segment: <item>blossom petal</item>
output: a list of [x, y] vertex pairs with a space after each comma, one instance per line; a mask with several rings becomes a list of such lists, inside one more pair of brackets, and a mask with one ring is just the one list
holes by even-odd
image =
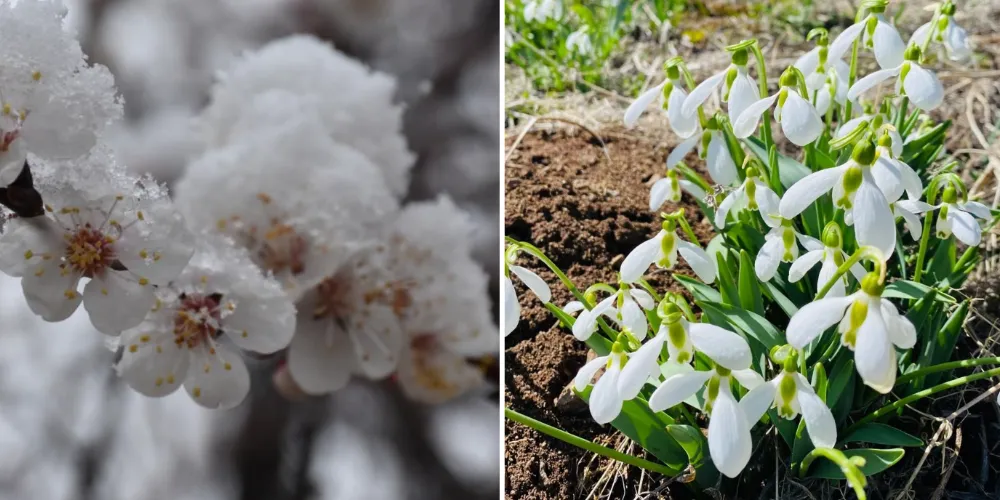
[[300, 317], [297, 330], [288, 349], [287, 360], [290, 375], [304, 392], [315, 395], [326, 394], [340, 389], [346, 386], [356, 368], [354, 351], [347, 345], [350, 341], [347, 335], [331, 320]]
[[199, 405], [212, 409], [226, 409], [235, 407], [244, 400], [249, 391], [250, 385], [249, 373], [242, 357], [225, 346], [216, 345], [214, 355], [209, 353], [207, 346], [194, 350], [192, 356], [184, 386], [188, 393]]
[[700, 140], [700, 134], [695, 134], [678, 145], [671, 151], [666, 160], [666, 167], [668, 170], [672, 169], [686, 157], [696, 146]]
[[904, 224], [914, 240], [919, 240], [922, 234], [922, 226], [917, 215], [901, 206], [900, 207], [898, 201], [895, 206], [894, 214], [903, 218], [904, 220]]
[[920, 109], [924, 111], [929, 111], [935, 109], [943, 102], [944, 90], [940, 81], [934, 73], [923, 68], [915, 63], [911, 63], [910, 69], [903, 81], [903, 87], [910, 100]]
[[763, 282], [770, 281], [775, 275], [781, 261], [782, 256], [784, 252], [782, 238], [778, 237], [772, 237], [766, 241], [756, 256], [754, 267], [757, 278]]
[[589, 405], [592, 417], [599, 424], [607, 424], [616, 418], [621, 411], [623, 404], [623, 400], [619, 395], [617, 387], [619, 377], [621, 372], [617, 366], [613, 365], [612, 367], [607, 369], [602, 377], [597, 381], [590, 395]]
[[174, 345], [172, 334], [159, 330], [155, 324], [144, 324], [137, 328], [122, 333], [121, 340], [124, 347], [122, 357], [115, 366], [118, 375], [133, 389], [147, 397], [162, 397], [175, 391], [183, 382], [187, 376], [190, 357], [188, 349]]
[[866, 19], [848, 27], [829, 44], [827, 61], [834, 61], [843, 59], [846, 53], [865, 27], [866, 23]]
[[719, 205], [716, 211], [714, 222], [716, 226], [721, 228], [725, 226], [727, 217], [729, 213], [744, 194], [744, 187], [742, 186], [728, 194]]
[[520, 307], [514, 286], [509, 277], [504, 277], [504, 297], [503, 302], [504, 320], [505, 336], [509, 335], [517, 326], [520, 316]]
[[847, 164], [834, 168], [822, 170], [808, 175], [791, 186], [785, 193], [779, 204], [779, 212], [782, 217], [790, 219], [798, 215], [817, 199], [835, 186], [847, 170]]
[[899, 348], [904, 349], [910, 349], [915, 345], [916, 339], [916, 330], [914, 325], [904, 316], [900, 315], [894, 305], [888, 299], [881, 299], [880, 304], [882, 317], [885, 321], [886, 326], [890, 341]]
[[951, 224], [951, 229], [956, 238], [963, 243], [970, 246], [976, 246], [980, 243], [982, 231], [977, 220], [970, 214], [960, 210], [954, 209], [948, 211], [947, 216]]
[[835, 140], [845, 137], [850, 134], [864, 121], [871, 122], [873, 117], [866, 115], [861, 115], [863, 116], [856, 117], [849, 120], [839, 127], [834, 135]]
[[605, 367], [608, 357], [609, 356], [599, 356], [588, 362], [580, 369], [574, 379], [574, 388], [579, 392], [584, 391], [586, 387], [590, 385], [594, 377], [599, 370]]
[[672, 192], [672, 179], [668, 178], [664, 178], [655, 182], [651, 188], [650, 193], [650, 197], [649, 208], [651, 212], [657, 212], [662, 205], [666, 202]]
[[0, 271], [14, 277], [20, 277], [29, 272], [34, 272], [38, 263], [42, 261], [44, 255], [54, 258], [63, 252], [65, 243], [61, 237], [62, 231], [55, 222], [46, 217], [37, 217], [29, 220], [18, 218], [12, 218], [5, 223], [4, 231], [0, 236]]
[[789, 271], [788, 280], [793, 283], [797, 282], [811, 269], [819, 262], [823, 259], [824, 254], [824, 250], [820, 249], [810, 251], [802, 255], [792, 263]]
[[697, 113], [688, 115], [683, 114], [682, 110], [687, 94], [681, 89], [679, 85], [675, 85], [669, 97], [668, 102], [667, 114], [669, 119], [669, 124], [673, 131], [681, 138], [687, 138], [697, 134], [699, 123]]
[[388, 376], [395, 370], [398, 360], [403, 341], [402, 331], [391, 321], [391, 310], [378, 314], [372, 314], [365, 318], [364, 324], [360, 321], [347, 325], [348, 331], [358, 364], [359, 372], [371, 379], [380, 379]]
[[945, 45], [948, 50], [948, 57], [952, 60], [961, 63], [968, 62], [974, 53], [969, 45], [967, 31], [956, 23], [953, 17], [949, 17], [948, 25], [944, 34], [944, 39]]
[[803, 375], [796, 373], [796, 395], [811, 441], [816, 448], [833, 448], [837, 441], [837, 432], [836, 423], [830, 409], [814, 391]]
[[800, 70], [805, 75], [810, 75], [815, 73], [818, 67], [819, 61], [819, 47], [817, 46], [807, 52], [798, 58], [794, 64], [794, 67]]
[[922, 182], [919, 176], [909, 165], [902, 161], [897, 159], [895, 162], [901, 174], [903, 185], [908, 197], [914, 200], [918, 200], [922, 196], [923, 190]]
[[624, 327], [628, 328], [631, 333], [640, 341], [646, 338], [647, 332], [647, 323], [645, 314], [640, 307], [635, 301], [629, 298], [624, 301], [622, 309], [622, 322]]
[[749, 390], [752, 390], [765, 383], [765, 381], [762, 376], [751, 368], [734, 370], [731, 373], [732, 378], [736, 379], [741, 385]]
[[30, 309], [45, 321], [54, 322], [65, 320], [75, 312], [82, 300], [82, 296], [76, 292], [80, 275], [75, 273], [70, 273], [63, 275], [58, 259], [50, 259], [39, 263], [27, 272], [22, 279], [22, 289]]
[[870, 170], [873, 178], [876, 184], [887, 200], [891, 202], [898, 200], [902, 195], [904, 191], [902, 175], [895, 161], [885, 156], [880, 156], [872, 166]]
[[832, 297], [818, 300], [805, 305], [796, 312], [790, 320], [786, 332], [787, 342], [793, 346], [800, 349], [804, 347], [830, 327], [838, 323], [844, 316], [845, 310], [854, 301], [853, 297]]
[[903, 62], [906, 47], [898, 31], [891, 25], [880, 17], [875, 28], [872, 41], [874, 54], [878, 63], [881, 68], [894, 68], [900, 66]]
[[857, 100], [860, 95], [864, 93], [885, 81], [898, 75], [900, 71], [900, 67], [892, 67], [876, 71], [869, 74], [857, 81], [848, 91], [847, 98], [852, 101]]
[[970, 213], [976, 217], [988, 221], [992, 220], [993, 216], [990, 208], [982, 203], [974, 201], [970, 201], [962, 203], [957, 203], [958, 207], [962, 210]]
[[707, 197], [707, 193], [701, 187], [694, 183], [685, 179], [682, 179], [678, 181], [680, 188], [687, 192], [693, 197], [699, 200], [703, 200]]
[[658, 358], [662, 351], [667, 336], [657, 335], [640, 347], [629, 359], [623, 368], [618, 381], [618, 390], [620, 397], [624, 400], [630, 400], [635, 398], [646, 383], [653, 369], [658, 368]]
[[629, 253], [622, 262], [620, 269], [621, 279], [627, 283], [633, 283], [639, 280], [647, 270], [657, 259], [661, 250], [661, 243], [666, 232], [661, 230], [655, 237], [640, 244]]
[[751, 351], [747, 341], [736, 333], [708, 323], [690, 323], [688, 330], [690, 340], [694, 347], [718, 364], [730, 370], [741, 370], [749, 368], [751, 364]]
[[894, 384], [897, 370], [895, 352], [889, 339], [879, 307], [869, 307], [866, 318], [858, 330], [855, 350], [855, 361], [856, 369], [866, 385], [883, 394], [890, 392]]
[[663, 411], [676, 405], [698, 392], [708, 381], [713, 375], [715, 371], [691, 371], [674, 375], [666, 379], [654, 392], [649, 399], [649, 407], [654, 411]]
[[738, 174], [736, 165], [721, 134], [717, 132], [713, 132], [709, 143], [706, 158], [706, 162], [710, 177], [717, 184], [725, 186], [729, 186], [738, 180]]
[[633, 288], [628, 291], [630, 295], [644, 310], [651, 310], [656, 307], [656, 303], [651, 295], [643, 289], [637, 288]]
[[100, 276], [93, 278], [84, 288], [83, 303], [95, 328], [105, 334], [117, 335], [124, 330], [137, 326], [141, 323], [155, 303], [156, 299], [152, 285], [143, 285], [127, 279], [118, 272], [107, 270]]
[[593, 334], [597, 327], [598, 318], [612, 307], [617, 295], [611, 295], [598, 303], [592, 310], [582, 312], [574, 323], [573, 328], [573, 334], [578, 340], [585, 341]]
[[708, 440], [710, 455], [717, 469], [728, 477], [734, 478], [743, 470], [749, 461], [752, 453], [752, 443], [746, 415], [740, 408], [730, 392], [727, 384], [723, 384], [713, 406], [708, 429]]
[[630, 128], [634, 126], [640, 117], [649, 106], [653, 102], [661, 95], [664, 87], [669, 80], [664, 80], [662, 83], [643, 92], [627, 109], [624, 115], [624, 123], [626, 127]]
[[896, 241], [896, 230], [895, 219], [889, 208], [888, 202], [885, 197], [875, 184], [869, 172], [864, 172], [864, 179], [855, 195], [854, 206], [854, 224], [857, 240], [860, 245], [872, 246], [880, 250], [886, 259], [894, 252]]
[[803, 146], [812, 142], [821, 134], [824, 127], [822, 119], [815, 108], [795, 91], [788, 91], [781, 117], [781, 128], [786, 137], [793, 143], [799, 146]]
[[736, 120], [744, 110], [752, 104], [760, 99], [759, 89], [755, 81], [743, 69], [734, 80], [730, 89], [728, 101], [728, 114], [731, 121]]
[[571, 314], [571, 315], [581, 311], [585, 309], [585, 308], [582, 302], [574, 300], [567, 303], [562, 309], [564, 313]]
[[739, 116], [733, 124], [733, 129], [737, 138], [745, 138], [753, 134], [757, 127], [763, 113], [772, 106], [779, 96], [775, 95], [761, 99], [749, 105]]
[[739, 402], [739, 406], [744, 413], [750, 427], [757, 423], [762, 417], [773, 405], [777, 387], [776, 379], [768, 382], [750, 390]]
[[716, 262], [709, 256], [705, 250], [689, 242], [677, 238], [676, 243], [678, 252], [685, 260], [699, 278], [706, 284], [711, 284], [715, 281], [717, 273]]
[[549, 287], [543, 279], [538, 276], [535, 272], [523, 267], [510, 264], [509, 269], [544, 303], [548, 303], [551, 299], [551, 292]]
[[727, 69], [710, 77], [702, 82], [692, 90], [685, 100], [681, 111], [683, 115], [692, 116], [696, 114], [697, 110], [724, 81], [728, 68]]
[[[817, 283], [817, 288], [825, 286], [834, 275], [839, 266], [837, 265], [832, 257], [826, 257], [820, 270]], [[841, 297], [845, 295], [846, 289], [845, 278], [841, 278], [835, 282], [827, 293], [825, 297]], [[863, 272], [859, 280], [863, 278], [864, 274]], [[855, 264], [857, 267], [859, 264]]]
[[[247, 298], [237, 301], [235, 309], [223, 322], [223, 330], [234, 344], [241, 349], [264, 354], [271, 354], [287, 347], [295, 334], [297, 321], [295, 306], [289, 301], [286, 293], [276, 293], [272, 294], [259, 294], [252, 298]], [[308, 311], [315, 311], [314, 307], [302, 307]], [[305, 306], [304, 300], [299, 302], [300, 306]], [[303, 315], [303, 319], [309, 318], [309, 315]]]

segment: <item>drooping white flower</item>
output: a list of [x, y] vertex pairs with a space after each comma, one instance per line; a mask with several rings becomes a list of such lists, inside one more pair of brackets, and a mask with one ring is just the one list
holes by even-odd
[[578, 53], [585, 56], [590, 56], [593, 52], [593, 47], [588, 32], [589, 27], [585, 25], [580, 28], [569, 35], [566, 40], [565, 45], [567, 50], [571, 53]]
[[620, 270], [621, 278], [625, 283], [633, 283], [639, 280], [653, 263], [660, 269], [671, 269], [676, 263], [678, 253], [683, 258], [702, 281], [709, 284], [714, 282], [717, 272], [715, 261], [697, 244], [685, 241], [679, 238], [676, 233], [676, 224], [671, 219], [663, 222], [663, 229], [653, 238], [642, 243], [630, 252], [622, 262]]
[[[647, 323], [644, 310], [652, 310], [655, 306], [655, 302], [648, 292], [640, 288], [634, 288], [627, 282], [622, 284], [617, 291], [599, 302], [591, 310], [582, 310], [574, 323], [572, 331], [577, 340], [585, 341], [597, 330], [599, 318], [603, 315], [618, 325], [621, 330], [627, 330], [633, 339], [640, 340], [645, 339], [647, 332]], [[574, 301], [566, 305], [567, 312], [584, 309], [582, 303]]]
[[273, 353], [287, 346], [295, 330], [296, 318], [294, 306], [276, 281], [263, 275], [247, 254], [223, 237], [205, 234], [198, 241], [190, 264], [175, 280], [156, 289], [156, 303], [139, 325], [125, 331], [121, 335], [122, 357], [115, 367], [118, 374], [130, 387], [147, 396], [161, 397], [176, 391], [182, 384], [196, 403], [209, 408], [231, 408], [240, 403], [249, 391], [250, 377], [237, 348], [260, 353]]
[[655, 182], [651, 188], [649, 205], [652, 212], [657, 212], [663, 204], [668, 201], [674, 203], [680, 202], [681, 197], [681, 190], [685, 191], [698, 200], [704, 199], [707, 195], [704, 189], [693, 182], [686, 179], [680, 179], [675, 170], [668, 170], [665, 177]]
[[63, 28], [63, 19], [67, 11], [61, 2], [54, 0], [0, 2], [0, 89], [0, 186], [6, 186], [16, 178], [28, 152], [47, 160], [64, 160], [78, 157], [88, 152], [97, 142], [97, 138], [111, 122], [118, 120], [122, 114], [122, 103], [116, 96], [113, 77], [105, 66], [88, 64], [79, 44], [72, 33]]
[[791, 371], [786, 368], [773, 379], [752, 389], [740, 400], [739, 405], [751, 424], [756, 423], [769, 408], [774, 407], [782, 418], [792, 420], [801, 413], [813, 445], [817, 448], [833, 448], [837, 441], [837, 433], [836, 422], [828, 406], [815, 392], [805, 377], [796, 371]]
[[592, 417], [598, 423], [603, 425], [612, 421], [620, 414], [624, 400], [618, 392], [618, 381], [626, 356], [621, 345], [616, 342], [612, 347], [611, 354], [597, 357], [585, 364], [576, 375], [574, 381], [574, 387], [579, 392], [584, 391], [592, 382], [597, 372], [603, 368], [604, 372], [594, 385], [589, 398], [589, 405]]
[[[687, 97], [683, 84], [680, 79], [680, 71], [676, 66], [672, 66], [667, 69], [667, 78], [660, 84], [645, 91], [629, 106], [624, 115], [624, 124], [629, 128], [633, 127], [643, 112], [654, 102], [658, 100], [662, 101], [668, 117], [670, 127], [678, 137], [689, 138], [695, 135], [699, 127], [697, 112], [686, 114], [682, 112], [683, 105]], [[668, 160], [668, 169], [672, 167]], [[683, 154], [677, 161], [683, 159]]]
[[903, 349], [909, 349], [915, 344], [916, 330], [912, 323], [898, 312], [892, 303], [881, 297], [883, 286], [878, 283], [878, 274], [872, 272], [861, 281], [861, 290], [845, 297], [827, 297], [803, 306], [791, 319], [786, 330], [788, 343], [798, 349], [802, 349], [819, 336], [829, 327], [839, 323], [838, 331], [841, 335], [841, 343], [853, 351], [857, 371], [866, 384], [881, 393], [888, 393], [895, 383], [897, 364], [897, 358], [894, 346]]
[[906, 50], [906, 58], [897, 65], [876, 71], [857, 81], [848, 91], [848, 99], [855, 100], [862, 94], [891, 78], [896, 77], [896, 93], [903, 91], [912, 103], [923, 111], [931, 111], [942, 103], [944, 95], [944, 88], [935, 73], [924, 68], [919, 64], [920, 50], [918, 46], [912, 46]]
[[738, 178], [737, 168], [721, 131], [716, 128], [711, 128], [703, 131], [698, 125], [694, 134], [676, 146], [667, 157], [666, 166], [668, 173], [678, 164], [697, 146], [700, 152], [700, 157], [706, 160], [707, 169], [713, 182], [726, 187], [731, 186]]
[[[547, 283], [533, 271], [515, 264], [517, 256], [517, 251], [507, 251], [505, 257], [507, 264], [507, 268], [513, 275], [518, 277], [543, 303], [548, 303], [551, 299], [551, 291]], [[521, 309], [515, 288], [509, 275], [505, 275], [503, 279], [504, 285], [503, 305], [505, 336], [510, 334], [516, 328], [520, 318]]]
[[809, 174], [791, 186], [780, 201], [779, 212], [782, 217], [790, 219], [798, 215], [823, 194], [832, 190], [834, 205], [852, 212], [858, 244], [877, 248], [886, 259], [894, 252], [896, 241], [895, 219], [889, 206], [889, 202], [877, 183], [873, 172], [877, 154], [875, 144], [864, 140], [856, 146], [851, 159], [842, 165]]
[[746, 138], [753, 134], [756, 130], [762, 115], [776, 103], [774, 114], [775, 119], [780, 123], [782, 131], [791, 142], [799, 146], [803, 146], [816, 140], [822, 132], [824, 126], [822, 119], [815, 107], [799, 93], [796, 73], [789, 72], [782, 76], [778, 93], [754, 102], [746, 107], [744, 111], [733, 121], [733, 131], [737, 138]]
[[941, 203], [933, 205], [918, 201], [904, 200], [896, 203], [896, 211], [907, 220], [907, 226], [914, 235], [915, 239], [920, 237], [919, 221], [915, 215], [937, 209], [939, 210], [936, 226], [936, 236], [941, 239], [945, 239], [953, 235], [961, 242], [970, 246], [976, 246], [981, 242], [982, 230], [977, 218], [986, 221], [992, 220], [993, 216], [990, 208], [980, 202], [972, 201], [959, 201], [957, 194], [953, 186], [948, 185], [943, 191]]
[[313, 110], [320, 118], [326, 132], [335, 142], [358, 150], [381, 170], [390, 189], [399, 198], [408, 190], [410, 173], [414, 159], [401, 132], [403, 106], [394, 102], [396, 83], [393, 76], [372, 71], [361, 63], [335, 50], [328, 44], [312, 36], [295, 35], [272, 42], [255, 52], [246, 55], [220, 76], [218, 83], [212, 88], [211, 101], [201, 116], [210, 148], [228, 144], [240, 130], [240, 123], [248, 106], [257, 95], [273, 90], [283, 91], [284, 101], [272, 110], [277, 113], [294, 114], [295, 110]]
[[225, 233], [247, 249], [256, 264], [275, 275], [294, 299], [333, 274], [359, 252], [375, 245], [377, 230], [397, 209], [397, 202], [378, 168], [362, 154], [350, 147], [335, 143], [326, 132], [318, 114], [310, 110], [299, 110], [290, 117], [275, 112], [284, 100], [283, 91], [270, 91], [259, 95], [246, 105], [243, 116], [257, 123], [254, 129], [243, 129], [226, 145], [211, 150], [191, 164], [177, 185], [176, 200], [193, 227]]
[[523, 13], [525, 20], [529, 22], [533, 21], [544, 22], [549, 19], [557, 21], [561, 19], [563, 15], [563, 9], [562, 0], [530, 0], [525, 4]]
[[933, 27], [931, 21], [919, 27], [912, 35], [908, 45], [915, 45], [923, 47], [930, 36], [930, 42], [938, 42], [943, 46], [949, 59], [956, 62], [965, 63], [972, 59], [973, 52], [968, 39], [967, 31], [956, 22], [953, 14], [944, 13]]
[[865, 18], [845, 29], [829, 46], [829, 60], [841, 60], [860, 35], [864, 46], [872, 48], [876, 59], [880, 68], [885, 69], [899, 66], [903, 61], [903, 54], [906, 47], [896, 28], [886, 20], [883, 7], [881, 11], [870, 11]]
[[841, 59], [832, 60], [828, 58], [826, 65], [820, 65], [819, 54], [821, 47], [816, 47], [797, 59], [794, 66], [800, 70], [805, 77], [806, 88], [811, 92], [810, 101], [815, 97], [817, 112], [821, 115], [825, 114], [833, 102], [842, 105], [846, 104], [849, 85], [849, 66]]
[[[104, 148], [97, 148], [84, 163], [101, 162], [106, 170], [85, 170], [74, 175], [63, 166], [38, 164], [41, 177], [36, 184], [46, 204], [46, 214], [39, 217], [11, 219], [0, 239], [0, 270], [9, 275], [22, 278], [22, 285], [29, 307], [46, 321], [61, 321], [69, 317], [82, 302], [96, 329], [113, 336], [140, 323], [155, 300], [153, 285], [164, 285], [176, 277], [187, 264], [191, 256], [191, 237], [162, 187], [150, 179], [139, 180], [125, 175]], [[82, 294], [77, 291], [81, 278], [89, 278]], [[86, 176], [92, 184], [76, 184], [77, 176]]]
[[904, 221], [904, 226], [909, 232], [913, 240], [916, 241], [920, 239], [922, 234], [922, 225], [920, 221], [919, 214], [932, 210], [934, 207], [922, 201], [909, 199], [907, 200], [899, 200], [891, 204], [892, 212], [895, 217], [901, 217]]
[[[719, 205], [715, 215], [715, 225], [719, 227], [725, 227], [727, 218], [730, 213], [737, 214], [744, 210], [758, 210], [765, 219], [778, 213], [779, 199], [776, 193], [764, 182], [758, 176], [759, 172], [756, 167], [751, 166], [746, 169], [746, 176], [742, 184], [736, 189], [728, 193]], [[772, 220], [775, 224], [780, 221]]]
[[923, 190], [923, 184], [918, 174], [906, 163], [899, 159], [897, 155], [893, 153], [892, 146], [895, 142], [890, 134], [883, 134], [879, 139], [875, 164], [871, 167], [871, 172], [879, 188], [890, 203], [899, 200], [905, 191], [910, 200], [920, 200]]
[[765, 236], [765, 242], [756, 256], [754, 268], [756, 276], [763, 282], [770, 281], [776, 273], [781, 262], [793, 262], [800, 257], [797, 241], [808, 251], [816, 251], [821, 249], [823, 245], [819, 240], [799, 233], [795, 230], [791, 220], [772, 217], [764, 217], [765, 222], [772, 228]]
[[732, 55], [732, 64], [722, 71], [708, 78], [695, 87], [684, 101], [681, 111], [684, 116], [694, 116], [697, 111], [714, 92], [725, 84], [722, 101], [728, 103], [728, 115], [731, 122], [735, 122], [737, 117], [754, 102], [761, 98], [757, 83], [748, 73], [747, 64], [749, 55], [745, 49], [740, 49]]
[[[822, 242], [815, 240], [815, 244], [804, 244], [808, 252], [797, 258], [792, 264], [789, 270], [788, 280], [793, 283], [797, 282], [818, 263], [822, 262], [820, 271], [816, 285], [816, 289], [820, 289], [828, 283], [833, 277], [839, 267], [849, 257], [842, 249], [842, 235], [839, 226], [835, 223], [831, 222], [824, 230]], [[826, 297], [838, 297], [846, 295], [847, 277], [843, 275], [827, 292]], [[866, 272], [859, 262], [850, 267], [851, 272], [859, 282], [865, 276]]]

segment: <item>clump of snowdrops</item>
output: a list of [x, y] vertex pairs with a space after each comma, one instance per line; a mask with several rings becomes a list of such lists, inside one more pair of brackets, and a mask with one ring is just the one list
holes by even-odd
[[[972, 56], [965, 32], [954, 20], [954, 3], [936, 4], [932, 18], [906, 42], [887, 18], [885, 0], [864, 1], [853, 24], [835, 37], [820, 28], [808, 34], [816, 46], [781, 73], [776, 90], [766, 85], [768, 69], [755, 39], [727, 47], [733, 64], [698, 84], [678, 57], [665, 63], [666, 80], [640, 96], [624, 115], [628, 127], [654, 102], [661, 102], [673, 133], [683, 140], [668, 156], [664, 178], [651, 186], [649, 210], [660, 213], [660, 232], [627, 255], [620, 265], [617, 282], [578, 287], [535, 246], [508, 238], [504, 273], [523, 282], [570, 331], [599, 355], [580, 369], [574, 384], [599, 424], [612, 424], [657, 459], [656, 463], [614, 452], [508, 410], [508, 417], [588, 449], [667, 475], [692, 474], [698, 488], [716, 487], [720, 477], [735, 478], [753, 462], [754, 449], [773, 428], [781, 440], [780, 457], [796, 476], [847, 480], [859, 498], [865, 498], [866, 478], [889, 468], [922, 440], [895, 425], [906, 404], [1000, 373], [1000, 367], [968, 375], [969, 367], [1000, 364], [1000, 359], [952, 359], [970, 305], [954, 296], [978, 261], [982, 231], [993, 223], [995, 213], [970, 197], [943, 147], [949, 122], [939, 123], [928, 114], [947, 98], [932, 65], [939, 54], [961, 62]], [[577, 298], [562, 307], [552, 304], [549, 287], [538, 275], [517, 263], [525, 255], [540, 259]], [[695, 276], [673, 275], [690, 293], [693, 304], [677, 293], [660, 294], [643, 277], [674, 268], [679, 258], [686, 262]], [[693, 197], [717, 234], [705, 245], [696, 237], [683, 210], [669, 210], [683, 196]], [[504, 302], [506, 334], [517, 326], [520, 306], [511, 279], [506, 280]], [[703, 177], [682, 161], [695, 147], [709, 177]], [[780, 153], [774, 137], [778, 129], [798, 149], [792, 156]], [[870, 53], [880, 68], [861, 78], [857, 70]], [[719, 92], [725, 109], [710, 109], [710, 96]]]

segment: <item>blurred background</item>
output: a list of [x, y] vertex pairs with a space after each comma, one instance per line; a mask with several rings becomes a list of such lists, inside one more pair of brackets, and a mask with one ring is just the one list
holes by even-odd
[[[498, 497], [499, 443], [498, 393], [494, 388], [439, 407], [425, 407], [406, 400], [390, 381], [375, 384], [358, 381], [331, 397], [288, 404], [271, 389], [273, 362], [249, 360], [254, 378], [250, 397], [236, 410], [214, 412], [197, 407], [183, 391], [162, 399], [145, 398], [119, 383], [111, 367], [112, 356], [82, 310], [64, 323], [46, 324], [27, 310], [18, 280], [2, 277], [0, 281], [0, 500], [100, 500], [469, 499]], [[191, 121], [206, 104], [215, 75], [243, 52], [292, 33], [311, 33], [331, 42], [336, 48], [398, 78], [398, 101], [406, 105], [405, 136], [418, 158], [408, 199], [422, 201], [446, 192], [481, 223], [475, 242], [477, 258], [491, 275], [494, 298], [497, 287], [499, 188], [499, 3], [491, 0], [67, 0], [67, 23], [76, 30], [90, 61], [110, 67], [125, 102], [126, 119], [111, 136], [121, 161], [134, 170], [173, 183], [202, 146]]]

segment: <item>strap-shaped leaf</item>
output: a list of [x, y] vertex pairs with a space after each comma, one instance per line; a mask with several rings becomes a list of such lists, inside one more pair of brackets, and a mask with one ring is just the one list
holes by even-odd
[[922, 440], [910, 434], [891, 426], [884, 424], [872, 422], [862, 425], [841, 440], [840, 445], [855, 442], [892, 446], [911, 447], [918, 447], [923, 446]]

